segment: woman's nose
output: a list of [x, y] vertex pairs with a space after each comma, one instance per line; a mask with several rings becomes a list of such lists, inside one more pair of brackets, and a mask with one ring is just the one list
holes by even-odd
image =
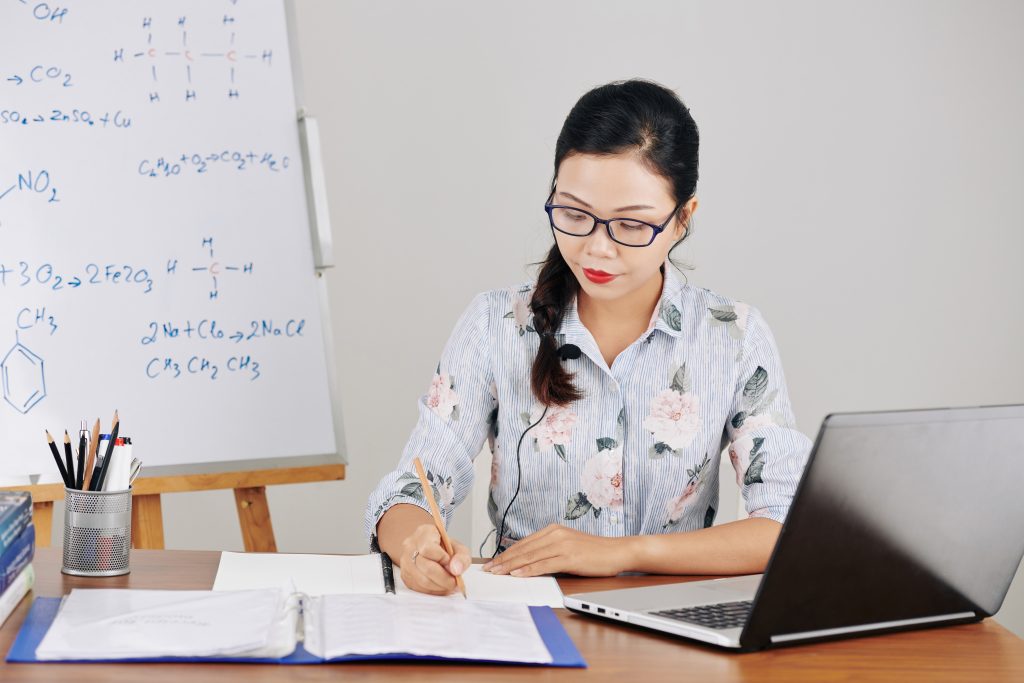
[[607, 224], [599, 224], [593, 232], [585, 238], [586, 240], [585, 251], [587, 254], [606, 257], [615, 255], [616, 251], [616, 243], [610, 237]]

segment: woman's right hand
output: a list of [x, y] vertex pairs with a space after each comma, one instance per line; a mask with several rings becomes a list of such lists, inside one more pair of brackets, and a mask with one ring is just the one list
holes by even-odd
[[470, 566], [471, 560], [469, 549], [461, 543], [452, 539], [452, 546], [456, 554], [451, 558], [442, 545], [439, 532], [434, 524], [421, 524], [408, 536], [403, 540], [401, 558], [399, 563], [403, 582], [410, 588], [419, 592], [437, 595], [446, 595], [455, 591], [457, 587], [456, 576], [460, 575]]

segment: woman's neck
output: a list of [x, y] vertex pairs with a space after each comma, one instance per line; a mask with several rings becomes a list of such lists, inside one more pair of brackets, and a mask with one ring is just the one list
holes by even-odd
[[647, 329], [663, 290], [664, 275], [660, 271], [640, 288], [624, 296], [611, 300], [596, 299], [587, 295], [583, 289], [578, 290], [577, 309], [580, 320], [592, 333], [608, 330], [635, 331], [635, 336], [639, 337]]

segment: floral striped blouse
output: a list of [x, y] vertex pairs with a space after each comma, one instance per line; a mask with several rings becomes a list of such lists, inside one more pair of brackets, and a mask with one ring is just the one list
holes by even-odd
[[[712, 525], [719, 505], [719, 460], [727, 450], [749, 515], [783, 522], [811, 447], [808, 437], [797, 431], [774, 338], [758, 309], [681, 281], [667, 262], [662, 294], [647, 331], [608, 365], [572, 303], [556, 336], [558, 344], [576, 344], [583, 354], [564, 361], [585, 397], [564, 408], [552, 408], [524, 438], [520, 449], [521, 489], [507, 516], [502, 548], [554, 522], [604, 537], [689, 531]], [[445, 348], [427, 393], [419, 400], [419, 417], [396, 469], [384, 477], [369, 498], [365, 516], [368, 536], [389, 506], [407, 502], [429, 510], [411, 460], [420, 455], [445, 520], [472, 489], [473, 460], [488, 441], [493, 456], [487, 512], [497, 528], [517, 486], [516, 448], [523, 430], [540, 418], [544, 407], [533, 397], [528, 376], [540, 339], [531, 326], [529, 304], [533, 283], [507, 290], [489, 291], [476, 296], [459, 320]]]

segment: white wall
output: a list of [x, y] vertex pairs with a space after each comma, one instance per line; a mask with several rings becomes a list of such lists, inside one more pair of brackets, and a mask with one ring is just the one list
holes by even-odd
[[[1015, 2], [546, 2], [519, 0], [513, 3], [297, 0], [307, 107], [320, 118], [338, 265], [329, 276], [350, 468], [345, 482], [273, 488], [269, 495], [281, 551], [362, 552], [362, 510], [368, 491], [395, 462], [416, 417], [415, 401], [427, 386], [438, 355], [459, 313], [477, 291], [523, 281], [550, 241], [542, 212], [557, 132], [572, 103], [588, 88], [612, 80], [642, 75], [675, 88], [691, 108], [703, 135], [696, 230], [681, 256], [697, 266], [690, 280], [761, 307], [777, 336], [800, 428], [813, 436], [824, 414], [834, 411], [1022, 402], [1024, 373], [1019, 344], [1024, 335], [1020, 186], [1024, 176], [1024, 89], [1018, 68], [1024, 63], [1024, 4]], [[241, 549], [230, 492], [165, 496], [168, 547]], [[1024, 635], [1024, 580], [1018, 579], [998, 619]], [[468, 539], [469, 514], [459, 513], [455, 533]]]

